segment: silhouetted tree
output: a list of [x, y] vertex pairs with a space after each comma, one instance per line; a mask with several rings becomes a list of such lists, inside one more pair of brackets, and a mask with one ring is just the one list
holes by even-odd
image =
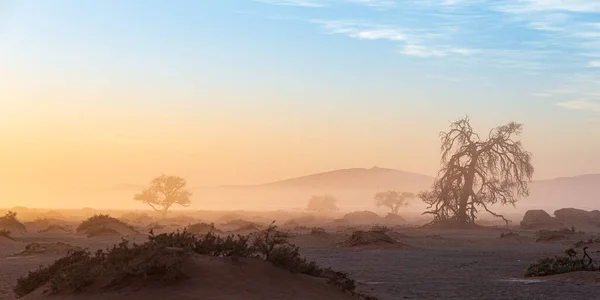
[[163, 175], [154, 179], [150, 182], [150, 186], [141, 192], [134, 195], [134, 199], [145, 203], [151, 206], [156, 211], [162, 213], [163, 217], [166, 217], [168, 211], [172, 205], [176, 204], [187, 207], [191, 204], [190, 198], [192, 194], [185, 189], [186, 184], [186, 180], [177, 176], [171, 176]]
[[492, 129], [486, 139], [481, 139], [479, 135], [474, 133], [467, 116], [466, 117], [451, 124], [449, 132], [441, 132], [442, 166], [431, 190], [419, 193], [419, 197], [429, 206], [424, 214], [432, 214], [434, 218], [432, 223], [448, 222], [462, 225], [474, 223], [479, 209], [483, 208], [487, 212], [508, 222], [505, 217], [490, 211], [489, 206], [499, 203], [503, 205], [515, 205], [519, 197], [529, 195], [528, 185], [534, 172], [531, 160], [532, 154], [524, 150], [520, 141], [515, 141], [514, 138], [522, 133], [522, 125], [514, 122]]
[[313, 196], [309, 199], [306, 210], [310, 211], [319, 212], [331, 212], [339, 210], [337, 203], [337, 199], [329, 195], [321, 195], [319, 196]]
[[392, 212], [392, 214], [397, 215], [400, 207], [409, 206], [408, 200], [416, 197], [414, 194], [409, 192], [402, 192], [394, 191], [390, 190], [390, 191], [379, 192], [375, 194], [374, 198], [376, 206], [379, 207], [384, 206], [390, 208]]

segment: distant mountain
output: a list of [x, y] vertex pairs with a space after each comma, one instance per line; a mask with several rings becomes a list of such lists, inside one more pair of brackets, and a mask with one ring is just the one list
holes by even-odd
[[[426, 175], [385, 168], [375, 167], [371, 168], [356, 168], [336, 170], [257, 185], [205, 187], [190, 187], [194, 195], [194, 202], [204, 209], [234, 208], [239, 209], [279, 209], [302, 208], [312, 195], [327, 194], [337, 197], [340, 201], [340, 205], [349, 209], [373, 209], [373, 194], [379, 191], [390, 190], [416, 192], [430, 188], [435, 178]], [[535, 181], [530, 184], [530, 196], [517, 202], [517, 209], [522, 210], [537, 208], [544, 209], [551, 213], [556, 209], [566, 207], [574, 207], [588, 209], [600, 209], [600, 174], [594, 174]], [[140, 191], [144, 186], [132, 184], [124, 184], [113, 187], [112, 192], [122, 194], [123, 199], [130, 200], [134, 191]], [[417, 199], [408, 209], [423, 212], [423, 204]], [[514, 211], [513, 207], [505, 207], [501, 210]]]
[[344, 169], [320, 173], [279, 181], [264, 184], [249, 186], [226, 186], [231, 188], [290, 189], [288, 188], [297, 189], [365, 189], [384, 190], [393, 189], [405, 191], [417, 191], [429, 187], [433, 182], [434, 178], [426, 175], [385, 168], [374, 167], [369, 169], [363, 168], [358, 168]]
[[600, 209], [600, 174], [590, 174], [571, 177], [563, 177], [554, 179], [535, 181], [530, 184], [530, 196], [525, 200], [527, 204], [534, 204], [552, 207], [566, 207], [564, 206], [594, 209]]

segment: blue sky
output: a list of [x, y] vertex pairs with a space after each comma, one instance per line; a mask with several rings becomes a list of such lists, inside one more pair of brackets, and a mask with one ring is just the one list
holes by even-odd
[[[185, 165], [185, 158], [175, 163], [166, 154], [157, 152], [156, 169], [144, 169], [154, 173], [178, 164], [180, 174], [227, 164], [222, 175], [200, 175], [198, 185], [255, 183], [343, 167], [386, 166], [434, 175], [439, 161], [437, 132], [445, 129], [449, 122], [468, 114], [481, 131], [512, 120], [525, 123], [525, 144], [535, 155], [539, 178], [600, 172], [600, 2], [591, 0], [323, 0], [80, 1], [0, 0], [0, 130], [7, 145], [34, 139], [77, 141], [80, 149], [107, 147], [104, 151], [133, 164], [132, 154], [162, 142], [172, 145], [199, 160], [193, 165]], [[147, 166], [139, 161], [131, 169]], [[255, 171], [238, 172], [239, 166]], [[25, 150], [14, 147], [14, 154]], [[410, 159], [417, 152], [420, 159]]]

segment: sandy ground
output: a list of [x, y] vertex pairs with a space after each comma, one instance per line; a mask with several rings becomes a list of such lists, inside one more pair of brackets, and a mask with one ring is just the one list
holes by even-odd
[[[574, 274], [570, 276], [554, 276], [535, 281], [519, 281], [528, 265], [542, 257], [562, 254], [574, 241], [535, 242], [534, 231], [518, 231], [524, 239], [499, 239], [502, 229], [483, 229], [460, 231], [441, 231], [414, 229], [398, 229], [396, 236], [402, 243], [412, 246], [408, 249], [350, 248], [337, 245], [350, 235], [345, 232], [336, 233], [330, 228], [331, 235], [296, 235], [291, 240], [300, 246], [302, 254], [322, 265], [349, 272], [358, 282], [360, 290], [368, 291], [383, 300], [404, 299], [600, 299], [598, 280], [577, 280], [578, 276], [587, 278], [587, 274]], [[29, 233], [15, 236], [16, 242], [0, 240], [0, 299], [15, 300], [12, 290], [17, 278], [60, 257], [59, 255], [12, 256], [24, 250], [26, 244], [34, 242], [63, 242], [92, 249], [105, 248], [119, 241], [120, 237], [90, 238], [66, 234]], [[140, 242], [146, 238], [142, 235], [129, 237]], [[594, 258], [600, 262], [600, 255], [593, 254]]]

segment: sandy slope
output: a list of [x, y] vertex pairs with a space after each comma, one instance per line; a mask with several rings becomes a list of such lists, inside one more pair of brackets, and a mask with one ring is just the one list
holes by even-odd
[[[597, 274], [568, 274], [548, 277], [541, 281], [519, 281], [528, 265], [541, 257], [559, 255], [575, 241], [558, 241], [546, 243], [536, 243], [532, 231], [520, 231], [521, 239], [499, 239], [502, 230], [486, 229], [459, 231], [406, 230], [395, 236], [403, 243], [410, 245], [411, 249], [357, 249], [338, 246], [350, 233], [332, 233], [326, 238], [303, 235], [294, 236], [292, 240], [300, 246], [303, 254], [323, 266], [350, 272], [357, 279], [361, 290], [372, 291], [382, 300], [413, 299], [599, 299]], [[138, 292], [126, 291], [131, 296], [123, 299], [344, 299], [342, 295], [312, 278], [291, 274], [266, 264], [255, 265], [251, 262], [237, 265], [224, 260], [197, 261], [188, 265], [196, 276], [189, 281], [174, 286], [145, 290]], [[64, 242], [76, 246], [98, 249], [119, 241], [119, 238], [85, 238], [66, 235], [59, 236], [55, 235], [28, 234], [17, 238], [17, 242], [0, 243], [0, 299], [14, 300], [11, 289], [17, 278], [40, 265], [52, 262], [57, 256], [46, 255], [42, 256], [9, 257], [23, 250], [26, 244], [33, 242]], [[88, 294], [75, 298], [66, 296], [61, 299], [115, 299], [119, 294]], [[600, 254], [593, 253], [594, 259], [600, 261]], [[27, 299], [44, 299], [40, 295]], [[144, 239], [136, 235], [138, 242]]]
[[[108, 292], [92, 288], [84, 293], [75, 295], [59, 295], [45, 298], [60, 300], [82, 299], [97, 300], [127, 299], [136, 300], [160, 300], [167, 299], [190, 300], [196, 299], [211, 300], [219, 300], [224, 299], [233, 300], [286, 299], [292, 300], [311, 299], [334, 300], [348, 300], [353, 298], [331, 287], [321, 280], [304, 275], [291, 273], [273, 266], [269, 263], [261, 260], [249, 259], [237, 262], [222, 258], [195, 257], [186, 262], [185, 272], [190, 278], [176, 284], [159, 287], [138, 286], [121, 290]], [[39, 292], [21, 298], [25, 300], [44, 299]]]

